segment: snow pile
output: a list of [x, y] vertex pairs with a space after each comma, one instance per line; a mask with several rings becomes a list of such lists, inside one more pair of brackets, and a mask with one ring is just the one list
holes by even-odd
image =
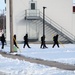
[[62, 70], [52, 67], [50, 67], [42, 65], [31, 63], [24, 61], [19, 61], [17, 58], [16, 60], [9, 58], [11, 59], [5, 58], [0, 55], [0, 72], [4, 72], [5, 74], [3, 75], [75, 75], [75, 72], [74, 71], [70, 71]]

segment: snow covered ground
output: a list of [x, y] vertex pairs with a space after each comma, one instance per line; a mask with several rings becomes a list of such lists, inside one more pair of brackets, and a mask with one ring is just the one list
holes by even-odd
[[[62, 70], [52, 67], [50, 67], [42, 65], [31, 63], [24, 61], [19, 61], [17, 58], [16, 60], [12, 59], [5, 58], [0, 55], [0, 72], [1, 72], [5, 73], [2, 75], [75, 75], [75, 71], [72, 71]], [[0, 75], [1, 75], [1, 74], [0, 73]]]
[[[18, 50], [18, 52], [16, 53], [23, 55], [23, 56], [32, 57], [32, 58], [39, 58], [39, 59], [44, 59], [44, 60], [52, 60], [53, 61], [54, 60], [55, 61], [63, 62], [63, 63], [69, 63], [69, 64], [73, 64], [74, 65], [75, 64], [75, 44], [63, 44], [63, 45], [61, 44], [59, 49], [56, 45], [54, 48], [52, 48], [52, 44], [49, 44], [47, 45], [48, 48], [45, 49], [42, 49], [40, 48], [40, 44], [30, 44], [31, 48], [29, 48], [26, 46], [26, 48], [23, 48], [23, 44], [19, 44], [18, 46], [19, 46], [20, 50]], [[6, 45], [5, 48], [2, 50], [9, 53], [10, 52], [10, 48], [9, 47], [11, 47], [9, 45]], [[21, 52], [20, 52], [21, 51]]]
[[[19, 61], [17, 58], [16, 60], [5, 58], [0, 55], [0, 71], [6, 73], [6, 75], [75, 75], [75, 71], [71, 71], [61, 70], [53, 67], [43, 66], [45, 65], [34, 64], [24, 61]], [[23, 48], [23, 44], [18, 44], [18, 45], [20, 48], [21, 52], [20, 53], [19, 49], [17, 53], [25, 56], [34, 58], [38, 58], [46, 60], [52, 60], [61, 62], [70, 64], [74, 65], [75, 63], [75, 44], [66, 44], [60, 45], [60, 49], [59, 47], [58, 49], [56, 45], [55, 48], [52, 48], [52, 45], [48, 44], [47, 46], [49, 47], [46, 49], [40, 49], [40, 44], [30, 44], [31, 48], [30, 49], [26, 47], [27, 48]], [[5, 45], [5, 48], [2, 50], [9, 53], [10, 51], [10, 47], [9, 45]], [[1, 44], [0, 46], [1, 48]]]

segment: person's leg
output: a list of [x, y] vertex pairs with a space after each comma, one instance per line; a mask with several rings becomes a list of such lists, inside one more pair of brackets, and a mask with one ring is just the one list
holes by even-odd
[[45, 48], [45, 42], [43, 42], [43, 48]]
[[47, 48], [48, 48], [46, 45], [45, 40], [44, 42], [44, 47]]
[[42, 45], [44, 49], [44, 44], [42, 44]]
[[55, 42], [52, 47], [53, 49], [55, 45]]
[[4, 42], [2, 42], [2, 49], [4, 49]]
[[24, 44], [23, 48], [25, 48], [25, 44], [26, 45], [24, 40]]
[[28, 43], [27, 44], [28, 48], [31, 48]]
[[43, 44], [41, 41], [41, 45], [40, 48], [42, 48]]
[[59, 49], [59, 43], [57, 41], [57, 45]]
[[48, 48], [44, 42], [43, 47], [44, 48]]
[[46, 48], [48, 48], [45, 43], [44, 46]]

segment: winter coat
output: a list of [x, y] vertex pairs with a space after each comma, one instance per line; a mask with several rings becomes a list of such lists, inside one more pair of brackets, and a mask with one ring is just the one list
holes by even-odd
[[1, 37], [1, 42], [4, 43], [5, 42], [5, 38], [3, 33]]

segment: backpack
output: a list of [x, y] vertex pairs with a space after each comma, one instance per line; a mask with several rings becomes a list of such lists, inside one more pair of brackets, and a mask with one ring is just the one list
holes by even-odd
[[23, 38], [25, 41], [25, 36]]
[[54, 35], [53, 40], [55, 40], [55, 36]]

